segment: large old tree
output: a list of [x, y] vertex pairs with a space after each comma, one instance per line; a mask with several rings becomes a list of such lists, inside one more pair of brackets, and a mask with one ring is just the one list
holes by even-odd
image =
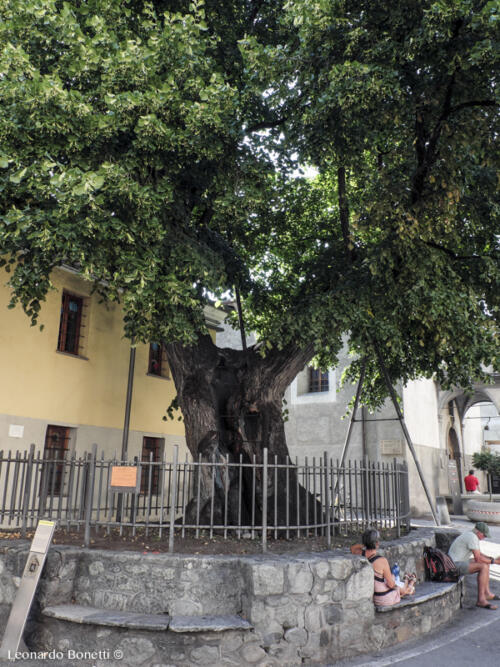
[[[469, 0], [378, 2], [337, 0], [153, 2], [106, 0], [75, 2], [8, 0], [0, 8], [1, 67], [0, 84], [0, 247], [14, 297], [35, 324], [55, 266], [68, 264], [79, 269], [105, 298], [123, 302], [126, 336], [143, 341], [165, 340], [186, 428], [187, 444], [193, 456], [260, 456], [265, 445], [273, 456], [287, 453], [281, 414], [283, 393], [292, 379], [314, 356], [323, 367], [333, 364], [345, 333], [356, 356], [350, 371], [355, 378], [362, 358], [367, 368], [364, 399], [376, 405], [386, 395], [378, 364], [382, 355], [392, 382], [433, 375], [442, 383], [467, 385], [482, 374], [482, 365], [497, 364], [499, 297], [497, 168], [498, 16], [494, 3]], [[208, 295], [222, 295], [239, 290], [247, 327], [258, 334], [259, 343], [245, 351], [216, 349], [207, 334], [202, 311]], [[315, 166], [318, 176], [308, 179], [296, 171], [299, 164]]]

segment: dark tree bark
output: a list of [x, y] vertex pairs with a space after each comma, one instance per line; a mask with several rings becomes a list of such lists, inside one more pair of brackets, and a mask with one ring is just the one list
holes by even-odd
[[[285, 389], [313, 356], [312, 346], [303, 350], [291, 345], [281, 350], [269, 350], [263, 358], [253, 346], [244, 351], [217, 347], [208, 336], [202, 336], [196, 346], [184, 347], [179, 344], [167, 344], [167, 355], [177, 391], [177, 400], [183, 414], [187, 444], [194, 461], [213, 462], [238, 462], [241, 456], [244, 463], [262, 463], [264, 447], [268, 449], [269, 462], [273, 464], [276, 456], [280, 464], [287, 460], [288, 453], [282, 416], [282, 402]], [[228, 497], [227, 520], [229, 525], [238, 525], [238, 507], [239, 479], [236, 469], [217, 468], [213, 479], [213, 468], [203, 465], [201, 475], [200, 519], [204, 523], [209, 521], [213, 484], [215, 489], [214, 523], [224, 523], [224, 509], [226, 489]], [[289, 487], [291, 491], [288, 507], [289, 516], [296, 519], [298, 509], [301, 522], [306, 520], [306, 504], [309, 510], [309, 520], [313, 517], [315, 499], [310, 497], [306, 503], [306, 491], [301, 487], [297, 495], [296, 472], [292, 469], [289, 473]], [[252, 487], [252, 471], [248, 467], [243, 477], [242, 492], [242, 523], [248, 525], [251, 517]], [[277, 473], [277, 525], [285, 524], [287, 505], [285, 492], [286, 474], [283, 470]], [[269, 476], [267, 492], [269, 524], [275, 522], [275, 473]], [[256, 472], [256, 525], [262, 521], [262, 487], [261, 468]], [[195, 522], [196, 500], [188, 504], [186, 522]], [[319, 521], [318, 506], [315, 513]]]

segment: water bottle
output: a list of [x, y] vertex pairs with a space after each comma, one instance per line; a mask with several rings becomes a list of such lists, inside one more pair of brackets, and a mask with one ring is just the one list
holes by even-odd
[[401, 583], [400, 582], [400, 568], [398, 563], [396, 563], [392, 566], [391, 571], [397, 584]]

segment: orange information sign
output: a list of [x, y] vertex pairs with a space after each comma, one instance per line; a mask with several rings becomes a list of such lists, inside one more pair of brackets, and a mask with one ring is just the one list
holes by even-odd
[[111, 471], [111, 477], [110, 486], [112, 491], [121, 491], [138, 492], [138, 468], [134, 466], [112, 466]]

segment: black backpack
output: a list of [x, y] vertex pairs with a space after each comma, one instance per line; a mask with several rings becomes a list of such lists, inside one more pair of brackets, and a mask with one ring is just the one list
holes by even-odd
[[429, 547], [424, 547], [424, 560], [427, 572], [428, 579], [431, 581], [442, 582], [455, 582], [459, 580], [460, 576], [458, 569], [452, 559], [446, 554], [437, 548]]

